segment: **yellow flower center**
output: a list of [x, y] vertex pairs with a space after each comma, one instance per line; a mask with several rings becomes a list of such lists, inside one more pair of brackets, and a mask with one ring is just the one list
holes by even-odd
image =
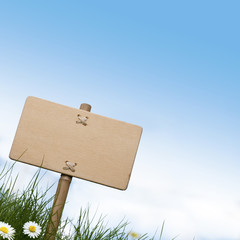
[[8, 228], [7, 228], [3, 226], [4, 227], [0, 227], [0, 231], [1, 231], [6, 234], [9, 232]]
[[130, 235], [132, 238], [136, 239], [140, 237], [140, 235], [134, 232], [131, 232]]
[[29, 227], [29, 231], [31, 232], [35, 232], [36, 231], [36, 227], [32, 225]]

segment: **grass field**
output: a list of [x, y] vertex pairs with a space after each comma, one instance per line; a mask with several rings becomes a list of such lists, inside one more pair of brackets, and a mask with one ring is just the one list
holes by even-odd
[[[18, 240], [37, 239], [47, 240], [45, 234], [51, 211], [53, 196], [48, 197], [49, 188], [42, 190], [41, 179], [45, 176], [40, 174], [41, 168], [36, 172], [27, 186], [22, 190], [15, 190], [15, 185], [17, 181], [17, 177], [13, 179], [12, 176], [14, 165], [8, 167], [6, 163], [0, 173], [0, 239]], [[124, 221], [120, 222], [117, 226], [109, 228], [105, 222], [106, 217], [100, 216], [97, 220], [95, 215], [91, 217], [89, 208], [81, 209], [79, 215], [77, 222], [74, 222], [69, 219], [63, 219], [57, 232], [56, 240], [125, 240], [136, 239], [145, 240], [162, 239], [164, 223], [158, 236], [154, 236], [150, 237], [146, 234], [141, 235], [137, 233], [127, 231], [128, 222]]]

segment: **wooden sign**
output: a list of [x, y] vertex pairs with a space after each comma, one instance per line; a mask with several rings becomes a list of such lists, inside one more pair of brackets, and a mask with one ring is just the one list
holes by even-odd
[[10, 153], [10, 158], [19, 161], [50, 170], [109, 186], [118, 189], [125, 190], [128, 184], [134, 162], [142, 131], [141, 127], [95, 114], [82, 110], [61, 105], [34, 97], [28, 97], [25, 104], [12, 146]]

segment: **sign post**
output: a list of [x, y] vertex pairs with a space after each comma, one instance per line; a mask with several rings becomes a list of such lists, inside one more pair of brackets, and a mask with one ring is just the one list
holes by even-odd
[[[47, 227], [45, 240], [54, 240], [56, 235], [61, 218], [63, 209], [64, 209], [65, 204], [70, 185], [73, 177], [62, 173], [58, 183], [58, 185], [55, 196], [53, 204], [49, 222]], [[91, 108], [91, 105], [83, 103], [82, 105], [81, 103], [80, 109], [83, 110], [90, 112]]]
[[72, 177], [76, 177], [96, 183], [121, 190], [126, 190], [129, 182], [138, 147], [142, 132], [142, 128], [132, 124], [95, 114], [90, 112], [91, 106], [87, 104], [82, 104], [79, 109], [74, 108], [62, 105], [34, 97], [28, 97], [25, 103], [15, 136], [10, 153], [10, 158], [14, 160], [40, 167], [60, 173], [61, 175], [58, 185], [46, 234], [46, 240], [54, 240], [67, 196]]

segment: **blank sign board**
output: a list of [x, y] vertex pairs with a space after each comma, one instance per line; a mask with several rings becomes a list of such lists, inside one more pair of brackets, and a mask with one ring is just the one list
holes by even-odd
[[11, 159], [48, 169], [54, 171], [105, 185], [123, 190], [127, 188], [140, 139], [142, 131], [141, 127], [95, 114], [82, 110], [61, 105], [34, 97], [27, 97], [12, 146], [10, 154]]

